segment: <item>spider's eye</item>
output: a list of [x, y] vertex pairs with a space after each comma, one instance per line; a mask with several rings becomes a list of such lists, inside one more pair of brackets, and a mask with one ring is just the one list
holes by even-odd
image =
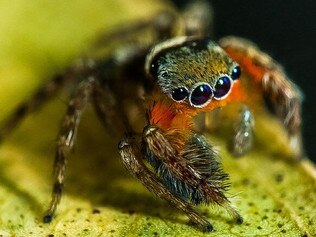
[[233, 70], [232, 69], [231, 77], [234, 81], [235, 80], [239, 78], [241, 74], [241, 70], [239, 66], [235, 66]]
[[213, 92], [209, 85], [207, 84], [200, 84], [202, 85], [198, 85], [192, 92], [190, 97], [190, 101], [193, 106], [198, 106], [198, 107], [202, 106], [207, 102], [209, 101], [213, 94]]
[[222, 99], [226, 97], [226, 95], [230, 92], [232, 84], [232, 80], [227, 76], [224, 76], [219, 78], [215, 85], [214, 98], [217, 99]]
[[185, 99], [188, 95], [188, 92], [186, 88], [177, 88], [173, 90], [172, 93], [172, 98], [176, 101], [181, 101]]

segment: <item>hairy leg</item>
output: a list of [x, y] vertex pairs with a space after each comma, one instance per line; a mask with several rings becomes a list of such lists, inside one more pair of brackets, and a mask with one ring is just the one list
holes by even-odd
[[130, 43], [115, 50], [111, 56], [105, 60], [96, 61], [95, 64], [94, 69], [98, 76], [98, 80], [93, 93], [93, 103], [97, 115], [105, 127], [109, 129], [109, 131], [121, 134], [125, 132], [131, 133], [133, 130], [129, 120], [129, 113], [132, 105], [134, 107], [139, 111], [143, 112], [144, 111], [143, 107], [144, 95], [152, 90], [153, 82], [145, 77], [144, 70], [140, 65], [144, 65], [145, 59], [148, 52], [148, 46], [139, 45], [134, 43]]
[[213, 36], [214, 25], [213, 27], [214, 21], [213, 19], [214, 15], [213, 10], [210, 4], [206, 1], [195, 1], [195, 2], [188, 4], [188, 5], [184, 11], [183, 16], [184, 20], [185, 34], [187, 36]]
[[29, 114], [40, 109], [43, 104], [49, 100], [55, 95], [56, 95], [66, 82], [66, 81], [70, 80], [70, 76], [68, 72], [64, 73], [66, 74], [59, 75], [49, 81], [35, 92], [30, 99], [24, 102], [17, 107], [13, 112], [4, 122], [0, 129], [0, 142], [11, 133], [18, 124]]
[[[258, 88], [262, 94], [272, 105], [276, 114], [283, 123], [288, 132], [291, 146], [295, 154], [295, 158], [300, 159], [304, 154], [301, 138], [301, 112], [302, 96], [296, 85], [290, 80], [283, 70], [281, 66], [268, 55], [260, 50], [256, 45], [249, 41], [241, 38], [233, 37], [227, 37], [220, 40], [219, 43], [229, 55], [233, 59], [240, 64], [241, 67], [244, 72], [249, 75], [248, 80], [249, 84]], [[239, 100], [241, 96], [236, 93], [236, 97], [234, 99], [234, 92], [230, 100]], [[248, 100], [252, 98], [247, 89], [243, 91], [248, 94]], [[241, 79], [246, 78], [242, 76]]]
[[102, 87], [99, 85], [94, 89], [92, 98], [95, 111], [100, 120], [107, 129], [113, 133], [119, 133], [121, 134], [127, 131], [132, 131], [132, 126], [131, 126], [125, 113], [122, 111], [121, 106], [117, 98], [107, 86]]
[[144, 186], [150, 191], [155, 194], [159, 197], [169, 202], [178, 209], [182, 211], [187, 214], [191, 221], [204, 231], [208, 232], [212, 231], [213, 227], [207, 220], [207, 219], [194, 210], [190, 204], [171, 193], [161, 182], [156, 176], [156, 175], [149, 170], [144, 164], [142, 159], [137, 157], [142, 157], [140, 151], [137, 151], [135, 147], [131, 143], [130, 139], [126, 138], [120, 142], [119, 147], [119, 151], [123, 162], [126, 168], [141, 181]]
[[65, 69], [63, 73], [57, 75], [39, 88], [35, 92], [28, 100], [20, 104], [10, 116], [5, 120], [3, 125], [0, 128], [0, 142], [14, 130], [14, 129], [27, 115], [40, 110], [43, 105], [51, 99], [68, 83], [73, 83], [77, 82], [78, 76], [84, 76], [90, 73], [90, 61], [88, 60], [80, 59], [73, 65]]
[[176, 32], [188, 36], [194, 35], [205, 36], [213, 36], [213, 15], [214, 17], [212, 6], [206, 1], [198, 1], [187, 5], [181, 15], [183, 21], [179, 31], [179, 25], [177, 21], [177, 15], [173, 11], [169, 10], [162, 11], [153, 16], [151, 19], [132, 23], [127, 26], [122, 27], [118, 30], [116, 30], [102, 34], [98, 37], [94, 45], [94, 49], [104, 46], [106, 46], [114, 42], [123, 42], [140, 33], [149, 29], [153, 31], [155, 35], [154, 41], [158, 41], [170, 38], [174, 34], [175, 26], [177, 27]]
[[[166, 134], [155, 125], [149, 125], [144, 128], [143, 137], [143, 145], [144, 155], [147, 160], [153, 167], [163, 183], [171, 192], [182, 199], [195, 205], [202, 204], [216, 204], [222, 206], [238, 223], [242, 223], [242, 218], [236, 210], [231, 205], [224, 193], [229, 188], [228, 179], [228, 175], [223, 171], [217, 154], [212, 146], [208, 144], [205, 138], [198, 134], [192, 134], [187, 137], [178, 132]], [[184, 145], [180, 143], [185, 142]]]
[[170, 11], [161, 11], [151, 18], [152, 19], [147, 20], [134, 22], [126, 26], [122, 26], [117, 30], [110, 32], [106, 29], [106, 33], [100, 35], [95, 42], [94, 47], [96, 49], [103, 46], [106, 46], [114, 42], [123, 42], [140, 33], [149, 29], [152, 29], [155, 33], [157, 39], [164, 39], [168, 38], [172, 35], [173, 25], [175, 21], [175, 14]]
[[48, 209], [45, 214], [43, 219], [46, 224], [51, 221], [61, 197], [63, 189], [64, 180], [67, 161], [67, 156], [72, 149], [76, 138], [78, 126], [80, 121], [81, 116], [87, 104], [93, 90], [95, 80], [92, 76], [85, 81], [82, 82], [72, 96], [70, 101], [68, 105], [67, 111], [62, 121], [61, 127], [58, 135], [56, 152], [55, 155], [54, 168], [53, 177], [54, 181], [51, 201]]

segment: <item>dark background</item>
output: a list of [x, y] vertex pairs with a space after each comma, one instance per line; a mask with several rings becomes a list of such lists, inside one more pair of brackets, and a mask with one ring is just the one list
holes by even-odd
[[[228, 35], [235, 35], [247, 38], [253, 41], [260, 46], [260, 48], [267, 52], [274, 58], [283, 65], [291, 79], [300, 87], [304, 94], [303, 115], [303, 135], [306, 152], [310, 159], [316, 161], [316, 91], [316, 0], [257, 0], [213, 0], [211, 1], [215, 14], [215, 32], [217, 37]], [[173, 0], [179, 6], [183, 6], [186, 1]]]

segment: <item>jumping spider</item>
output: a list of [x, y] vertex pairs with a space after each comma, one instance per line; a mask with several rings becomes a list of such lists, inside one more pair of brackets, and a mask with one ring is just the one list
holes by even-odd
[[[67, 84], [77, 85], [70, 99], [58, 136], [54, 167], [54, 180], [51, 203], [44, 217], [44, 222], [51, 221], [62, 194], [68, 152], [73, 148], [81, 116], [87, 104], [91, 100], [100, 119], [106, 127], [126, 134], [119, 144], [120, 157], [128, 170], [139, 179], [146, 188], [185, 213], [191, 221], [204, 231], [212, 231], [212, 226], [207, 219], [193, 209], [193, 205], [203, 204], [216, 204], [225, 208], [238, 224], [244, 220], [231, 205], [224, 193], [229, 187], [228, 176], [222, 169], [218, 155], [204, 137], [195, 130], [194, 119], [199, 113], [211, 111], [232, 102], [247, 104], [240, 113], [240, 118], [232, 137], [232, 153], [237, 156], [242, 155], [250, 149], [252, 142], [253, 117], [251, 113], [254, 104], [261, 103], [267, 99], [274, 108], [276, 114], [283, 124], [288, 133], [291, 145], [298, 159], [302, 154], [301, 141], [301, 98], [296, 86], [290, 81], [278, 63], [247, 40], [235, 37], [228, 37], [221, 39], [216, 43], [209, 37], [211, 26], [210, 8], [202, 2], [198, 2], [190, 7], [180, 16], [167, 12], [160, 13], [151, 20], [144, 22], [132, 24], [105, 37], [102, 43], [109, 43], [149, 29], [155, 33], [149, 42], [139, 43], [135, 40], [126, 44], [123, 49], [115, 50], [111, 57], [92, 59], [87, 57], [56, 76], [41, 88], [27, 101], [19, 106], [16, 110], [5, 122], [0, 134], [3, 139], [28, 113], [38, 110], [42, 104], [52, 97]], [[137, 132], [129, 116], [129, 106], [135, 107], [144, 114], [145, 125], [142, 132]], [[182, 21], [183, 30], [177, 29], [179, 35], [173, 36], [175, 22]]]

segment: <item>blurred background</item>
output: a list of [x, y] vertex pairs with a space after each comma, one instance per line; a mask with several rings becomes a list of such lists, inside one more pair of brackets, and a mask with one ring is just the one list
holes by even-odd
[[[267, 0], [263, 1], [243, 0], [211, 0], [214, 9], [215, 17], [215, 34], [217, 38], [227, 35], [236, 35], [247, 38], [253, 41], [283, 65], [290, 78], [301, 88], [305, 97], [303, 107], [303, 137], [308, 157], [316, 162], [316, 101], [315, 97], [316, 91], [316, 24], [316, 1], [310, 0]], [[188, 1], [174, 0], [174, 3], [181, 7]]]

